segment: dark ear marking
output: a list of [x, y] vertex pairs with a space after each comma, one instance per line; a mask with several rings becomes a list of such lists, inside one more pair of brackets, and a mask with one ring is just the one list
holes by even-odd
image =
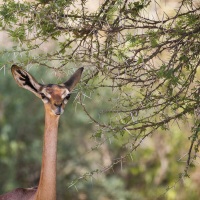
[[24, 82], [23, 84], [24, 86], [27, 85], [36, 92], [38, 92], [36, 88], [35, 88], [31, 82], [29, 77], [27, 76], [29, 75], [23, 74], [19, 69], [17, 70], [16, 70], [19, 75], [20, 73], [20, 76], [22, 77], [18, 78]]
[[12, 65], [11, 70], [13, 76], [16, 82], [19, 86], [32, 92], [37, 96], [40, 98], [42, 97], [39, 94], [39, 92], [42, 86], [42, 84], [38, 83], [34, 78], [33, 76], [32, 76], [25, 70], [21, 67], [19, 67], [16, 65]]

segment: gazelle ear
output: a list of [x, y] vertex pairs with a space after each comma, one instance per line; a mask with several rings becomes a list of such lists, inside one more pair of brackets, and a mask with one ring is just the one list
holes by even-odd
[[40, 97], [39, 92], [42, 85], [37, 82], [29, 73], [20, 67], [16, 66], [18, 65], [14, 65], [11, 67], [11, 71], [15, 80], [19, 86], [28, 90], [32, 92], [37, 96]]
[[69, 91], [72, 91], [78, 82], [79, 82], [84, 68], [82, 67], [78, 69], [68, 80], [68, 82], [67, 80], [64, 84]]

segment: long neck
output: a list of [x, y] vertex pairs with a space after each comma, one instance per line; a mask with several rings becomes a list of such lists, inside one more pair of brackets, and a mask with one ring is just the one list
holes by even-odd
[[56, 163], [57, 143], [57, 138], [58, 128], [59, 116], [53, 115], [47, 110], [49, 109], [45, 109], [45, 127], [44, 136], [43, 147], [42, 160], [42, 164], [40, 178], [38, 189], [36, 195], [36, 200], [56, 200]]

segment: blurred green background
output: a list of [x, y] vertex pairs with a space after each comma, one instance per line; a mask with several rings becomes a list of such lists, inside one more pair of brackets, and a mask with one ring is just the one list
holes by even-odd
[[[160, 130], [143, 142], [136, 152], [130, 152], [130, 157], [114, 166], [110, 169], [106, 169], [111, 163], [120, 158], [125, 150], [122, 145], [126, 139], [122, 136], [111, 140], [113, 141], [104, 141], [103, 138], [93, 137], [94, 132], [96, 128], [84, 111], [81, 105], [75, 99], [80, 89], [79, 87], [74, 93], [63, 114], [60, 121], [58, 140], [57, 183], [57, 190], [58, 200], [70, 199], [77, 200], [82, 200], [86, 199], [91, 200], [121, 200], [178, 199], [199, 199], [199, 192], [198, 188], [199, 184], [200, 171], [198, 167], [190, 171], [191, 177], [180, 181], [179, 177], [185, 166], [184, 157], [188, 150], [190, 143], [187, 138], [190, 134], [190, 123], [193, 119], [188, 119], [187, 121], [170, 124], [172, 130], [167, 132]], [[44, 114], [43, 103], [34, 95], [28, 91], [18, 87], [11, 75], [10, 67], [1, 68], [0, 75], [1, 84], [0, 87], [0, 167], [1, 171], [0, 180], [0, 193], [4, 193], [18, 187], [30, 187], [38, 184], [41, 164], [42, 143], [44, 124]], [[95, 118], [99, 118], [99, 113], [109, 107], [109, 103], [103, 101], [110, 94], [110, 90], [99, 89], [88, 98], [85, 98], [85, 105], [90, 114]], [[30, 71], [38, 81], [42, 80], [45, 82], [57, 83], [62, 81], [54, 76], [50, 69], [41, 68], [43, 69], [33, 67]], [[101, 121], [107, 120], [106, 115], [102, 115], [101, 117], [105, 116]], [[6, 59], [0, 62], [6, 63]]]
[[[102, 77], [99, 76], [87, 84], [87, 89], [84, 88], [84, 84], [80, 84], [74, 92], [60, 120], [58, 139], [57, 168], [57, 200], [153, 200], [157, 199], [176, 200], [198, 200], [200, 195], [199, 189], [200, 183], [200, 179], [199, 156], [193, 163], [197, 165], [189, 170], [190, 177], [183, 178], [181, 175], [185, 169], [188, 151], [191, 142], [187, 138], [192, 135], [191, 128], [195, 122], [191, 115], [180, 121], [169, 122], [170, 130], [167, 131], [159, 129], [152, 135], [148, 136], [134, 152], [128, 152], [129, 148], [125, 145], [130, 145], [132, 141], [123, 133], [113, 133], [112, 137], [104, 137], [103, 133], [98, 133], [98, 128], [88, 116], [79, 100], [80, 93], [83, 91], [84, 97], [84, 103], [89, 114], [103, 124], [105, 122], [119, 116], [101, 112], [118, 106], [111, 104], [115, 102], [114, 97], [121, 94], [115, 94], [112, 89], [102, 87], [95, 90], [95, 81], [98, 82]], [[41, 163], [44, 123], [44, 114], [43, 103], [33, 94], [23, 89], [18, 87], [11, 75], [10, 68], [14, 60], [18, 63], [29, 63], [28, 59], [32, 56], [37, 58], [41, 56], [41, 61], [43, 52], [47, 58], [48, 53], [56, 49], [55, 45], [56, 41], [50, 41], [49, 46], [45, 46], [33, 55], [27, 50], [27, 58], [24, 53], [19, 53], [11, 56], [6, 54], [5, 50], [0, 58], [0, 194], [10, 191], [18, 187], [29, 187], [36, 186], [39, 182]], [[33, 67], [29, 71], [39, 82], [50, 83], [58, 83], [64, 81], [69, 76], [57, 76], [52, 69], [38, 65]], [[12, 44], [8, 39], [7, 48], [11, 48]], [[171, 9], [167, 5], [161, 1], [165, 5], [164, 9]], [[128, 153], [127, 159], [120, 159]], [[120, 160], [122, 160], [115, 165], [111, 164]], [[128, 86], [124, 90], [132, 90]], [[197, 76], [200, 76], [199, 71], [197, 71]], [[86, 68], [84, 74], [88, 73]], [[53, 62], [49, 64], [53, 67]], [[112, 97], [113, 101], [109, 101]]]

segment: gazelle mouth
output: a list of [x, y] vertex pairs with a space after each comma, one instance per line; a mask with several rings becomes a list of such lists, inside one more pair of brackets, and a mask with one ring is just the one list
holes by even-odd
[[59, 115], [63, 114], [64, 110], [60, 107], [56, 108], [54, 111], [53, 109], [53, 113], [56, 115]]
[[60, 115], [63, 113], [59, 112], [53, 112], [54, 114], [59, 116]]

